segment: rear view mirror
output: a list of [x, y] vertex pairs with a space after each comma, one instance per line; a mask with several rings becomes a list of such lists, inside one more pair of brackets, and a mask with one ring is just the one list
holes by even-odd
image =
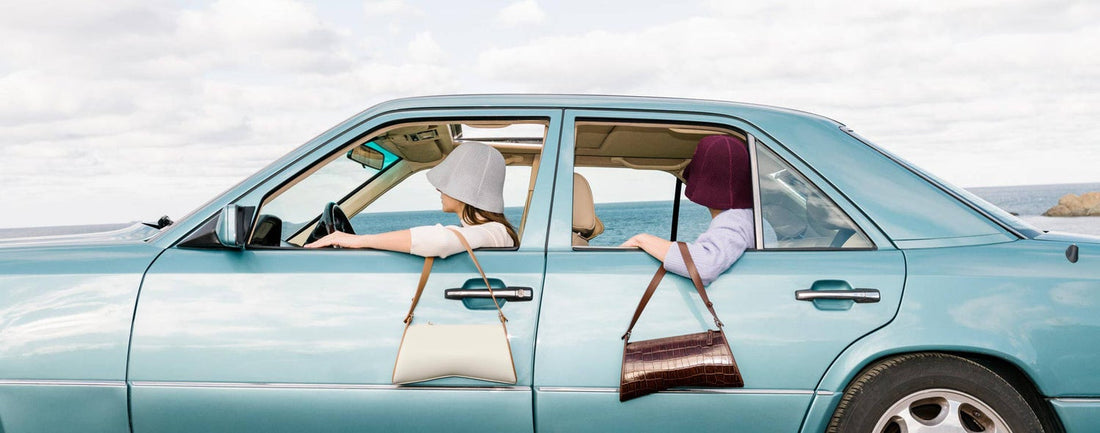
[[381, 152], [368, 146], [364, 143], [348, 151], [346, 157], [362, 165], [364, 168], [369, 167], [376, 170], [380, 170], [384, 167], [385, 155]]

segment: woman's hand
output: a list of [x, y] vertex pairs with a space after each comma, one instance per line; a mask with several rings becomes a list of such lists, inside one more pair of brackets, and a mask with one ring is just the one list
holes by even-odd
[[304, 245], [305, 248], [319, 248], [332, 246], [346, 248], [363, 248], [368, 247], [367, 238], [366, 234], [362, 236], [336, 231], [317, 240], [317, 241]]
[[663, 263], [664, 259], [671, 244], [671, 242], [653, 235], [645, 233], [641, 233], [634, 236], [629, 239], [619, 246], [626, 247], [639, 247], [649, 254]]

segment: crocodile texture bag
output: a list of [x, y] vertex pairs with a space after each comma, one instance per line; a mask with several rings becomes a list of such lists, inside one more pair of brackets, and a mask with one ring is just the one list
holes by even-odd
[[718, 329], [692, 334], [633, 342], [629, 341], [631, 331], [666, 272], [663, 266], [659, 267], [639, 303], [627, 332], [623, 335], [624, 347], [620, 392], [620, 401], [625, 401], [674, 387], [744, 387], [743, 380], [723, 330], [723, 324], [718, 318], [707, 295], [685, 243], [677, 242], [679, 248], [695, 287], [711, 314]]

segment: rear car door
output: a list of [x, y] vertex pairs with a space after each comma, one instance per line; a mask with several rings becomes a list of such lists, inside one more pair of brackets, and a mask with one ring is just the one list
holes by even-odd
[[[280, 235], [274, 244], [235, 250], [171, 247], [148, 269], [135, 318], [128, 379], [134, 432], [249, 431], [286, 432], [325, 431], [531, 431], [534, 340], [543, 276], [553, 163], [539, 167], [539, 159], [555, 160], [560, 110], [411, 110], [370, 120], [298, 162], [236, 201], [241, 206], [257, 206], [262, 214], [285, 215], [274, 211], [269, 198], [299, 176], [322, 172], [317, 161], [343, 161], [345, 151], [395, 125], [454, 125], [471, 118], [488, 125], [517, 121], [538, 123], [546, 132], [538, 137], [542, 143], [510, 144], [509, 164], [526, 165], [531, 178], [517, 178], [519, 198], [505, 204], [526, 210], [519, 248], [477, 251], [483, 269], [502, 286], [527, 288], [530, 300], [503, 305], [518, 382], [511, 386], [454, 377], [401, 387], [390, 383], [405, 316], [422, 269], [423, 258], [398, 252], [344, 249], [306, 249], [285, 245], [301, 237]], [[418, 319], [443, 324], [496, 324], [496, 311], [444, 297], [444, 289], [482, 286], [481, 279], [465, 252], [437, 260], [415, 314]], [[419, 177], [429, 165], [431, 134], [409, 127], [394, 136], [409, 146], [406, 158], [385, 169], [415, 172], [404, 179]], [[375, 190], [398, 205], [411, 197], [400, 185], [373, 185], [393, 173], [382, 172], [368, 175], [369, 180], [340, 201], [341, 205], [358, 201], [359, 191]], [[413, 225], [409, 212], [373, 214], [372, 219], [351, 218], [361, 234]], [[429, 188], [426, 207], [438, 206], [439, 195]], [[434, 129], [438, 133], [458, 133], [462, 128]]]
[[[701, 431], [796, 432], [816, 392], [817, 383], [834, 358], [853, 341], [890, 321], [899, 306], [904, 278], [904, 257], [861, 213], [812, 170], [777, 143], [759, 139], [766, 134], [740, 119], [705, 114], [566, 110], [548, 245], [547, 266], [534, 375], [537, 429], [541, 431]], [[738, 134], [748, 142], [756, 169], [757, 245], [706, 289], [722, 321], [745, 382], [745, 388], [671, 390], [620, 403], [617, 395], [623, 347], [622, 336], [644, 289], [660, 263], [640, 250], [616, 247], [631, 234], [648, 229], [637, 221], [658, 219], [656, 208], [670, 216], [677, 172], [692, 150], [684, 145], [707, 133]], [[658, 289], [633, 332], [632, 341], [692, 333], [714, 326], [688, 279], [669, 274]], [[606, 228], [582, 247], [573, 244], [574, 187], [571, 172], [583, 172], [587, 166], [620, 172], [589, 177], [597, 214]], [[633, 170], [665, 175], [667, 183], [626, 180]], [[659, 203], [629, 199], [642, 190], [655, 190], [668, 201]], [[683, 202], [677, 221], [684, 226], [686, 213], [710, 215]], [[856, 293], [875, 294], [876, 302], [855, 303]], [[663, 154], [661, 136], [680, 147]], [[668, 222], [662, 222], [656, 236], [669, 237]], [[849, 299], [818, 299], [823, 293]], [[702, 227], [681, 239], [690, 242]], [[601, 243], [600, 236], [619, 236]]]

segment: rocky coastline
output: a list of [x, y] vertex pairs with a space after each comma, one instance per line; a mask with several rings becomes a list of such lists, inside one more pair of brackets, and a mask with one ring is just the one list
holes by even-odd
[[1060, 198], [1058, 204], [1052, 207], [1042, 214], [1043, 216], [1062, 217], [1087, 216], [1100, 216], [1100, 192], [1091, 192], [1080, 195], [1072, 194], [1066, 194]]

